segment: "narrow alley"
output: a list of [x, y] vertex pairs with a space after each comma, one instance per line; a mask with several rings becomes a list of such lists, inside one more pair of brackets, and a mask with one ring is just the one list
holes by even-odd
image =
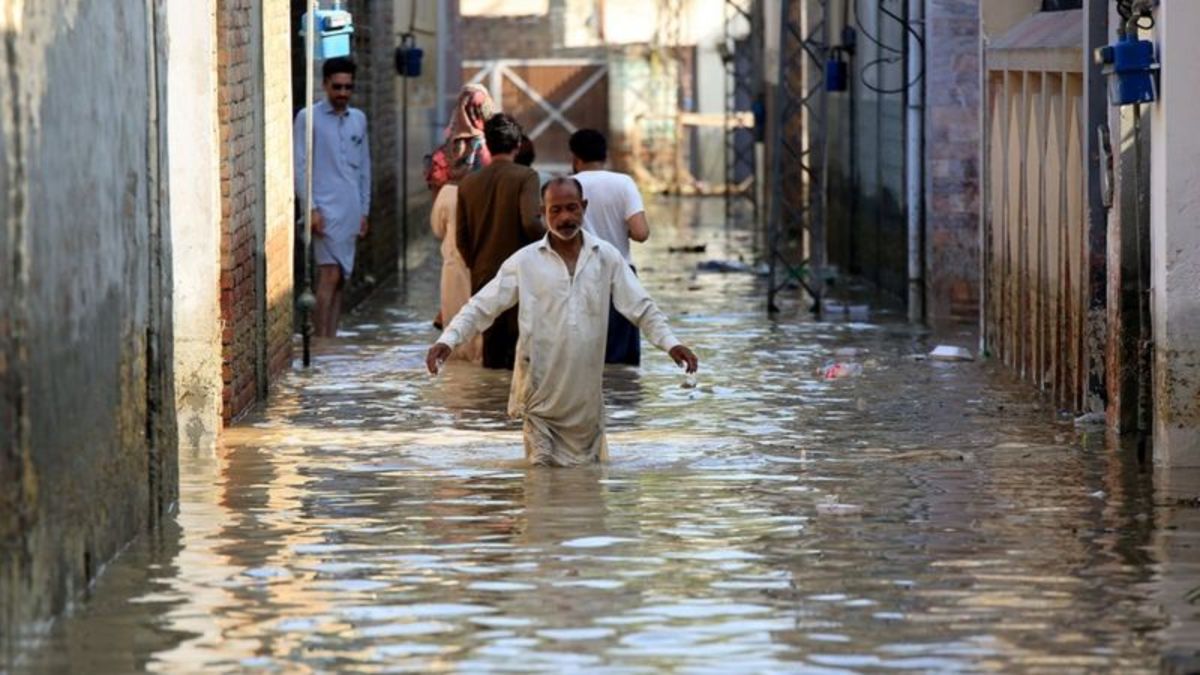
[[[1150, 494], [1134, 461], [1074, 427], [994, 365], [919, 360], [931, 348], [923, 332], [884, 312], [856, 322], [819, 323], [800, 315], [770, 320], [754, 307], [765, 288], [754, 275], [696, 272], [697, 255], [667, 253], [673, 242], [707, 244], [707, 255], [734, 259], [748, 252], [750, 232], [725, 227], [719, 201], [667, 199], [650, 209], [658, 234], [645, 246], [643, 276], [705, 363], [694, 390], [663, 354], [649, 355], [641, 372], [614, 367], [608, 373], [612, 463], [593, 469], [557, 471], [524, 467], [518, 426], [502, 417], [508, 377], [465, 366], [433, 379], [422, 368], [436, 292], [436, 255], [416, 267], [409, 285], [380, 293], [354, 314], [341, 343], [317, 357], [313, 370], [291, 373], [266, 408], [228, 430], [220, 453], [181, 456], [180, 514], [159, 533], [138, 539], [105, 573], [83, 602], [21, 666], [32, 672], [434, 671], [587, 672], [845, 672], [854, 670], [1156, 672], [1162, 655], [1194, 646], [1200, 623], [1181, 585], [1196, 583], [1200, 510]], [[826, 382], [815, 372], [838, 354], [864, 366], [860, 377]]]

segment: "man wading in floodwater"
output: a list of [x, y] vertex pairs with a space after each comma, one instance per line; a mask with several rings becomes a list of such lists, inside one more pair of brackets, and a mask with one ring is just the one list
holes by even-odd
[[508, 407], [509, 415], [524, 418], [524, 441], [527, 460], [534, 465], [569, 466], [607, 460], [602, 392], [602, 382], [610, 301], [618, 312], [640, 328], [650, 342], [669, 353], [672, 359], [693, 374], [699, 365], [696, 356], [671, 333], [666, 318], [651, 299], [616, 248], [581, 229], [587, 204], [580, 183], [572, 178], [554, 178], [542, 188], [543, 215], [550, 232], [543, 239], [525, 247], [504, 262], [498, 274], [466, 304], [427, 354], [427, 367], [434, 375], [453, 349], [489, 326], [498, 316], [518, 303], [520, 333]]

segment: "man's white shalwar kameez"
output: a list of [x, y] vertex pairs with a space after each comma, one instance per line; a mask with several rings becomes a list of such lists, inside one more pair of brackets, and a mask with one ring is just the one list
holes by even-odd
[[438, 341], [454, 348], [486, 329], [499, 315], [519, 302], [519, 338], [508, 408], [509, 416], [524, 418], [525, 457], [533, 464], [568, 466], [596, 462], [607, 458], [602, 390], [609, 303], [640, 328], [649, 341], [666, 352], [680, 344], [670, 330], [665, 316], [651, 299], [616, 248], [586, 232], [580, 232], [583, 242], [573, 279], [564, 261], [550, 246], [548, 237], [525, 247], [505, 261], [496, 277], [477, 293], [455, 317]]

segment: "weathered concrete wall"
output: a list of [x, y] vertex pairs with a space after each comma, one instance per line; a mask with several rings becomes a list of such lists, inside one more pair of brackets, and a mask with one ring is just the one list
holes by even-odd
[[931, 323], [950, 321], [975, 321], [978, 316], [980, 280], [979, 216], [980, 212], [980, 61], [979, 4], [977, 0], [926, 0], [926, 65], [924, 83], [926, 100], [925, 255], [926, 301], [927, 315]]
[[177, 285], [174, 296], [175, 354], [175, 389], [181, 450], [198, 451], [214, 447], [221, 427], [222, 389], [222, 352], [219, 291], [220, 275], [220, 156], [217, 111], [216, 30], [216, 0], [169, 0], [167, 6], [169, 43], [168, 66], [168, 117], [171, 197], [171, 228], [174, 256], [174, 278], [188, 281]]
[[292, 172], [291, 39], [290, 13], [286, 2], [262, 2], [262, 75], [264, 196], [266, 324], [266, 363], [267, 377], [272, 380], [290, 367], [292, 355], [293, 315], [292, 285], [293, 281], [294, 207]]
[[545, 14], [552, 4], [552, 0], [462, 0], [462, 12], [464, 16], [495, 16], [518, 15], [530, 15]]
[[1200, 467], [1200, 227], [1196, 226], [1200, 213], [1200, 135], [1195, 134], [1200, 112], [1200, 74], [1193, 65], [1200, 61], [1200, 42], [1194, 37], [1200, 26], [1200, 4], [1184, 0], [1165, 0], [1156, 15], [1156, 30], [1162, 64], [1160, 101], [1152, 106], [1151, 191], [1151, 254], [1154, 343], [1154, 457], [1156, 464], [1174, 467]]
[[4, 49], [0, 74], [4, 81], [3, 140], [3, 260], [0, 264], [3, 354], [0, 366], [5, 426], [0, 465], [0, 633], [9, 638], [31, 622], [63, 608], [122, 546], [173, 502], [176, 482], [171, 363], [170, 254], [166, 226], [164, 127], [159, 116], [166, 102], [157, 85], [165, 75], [157, 2], [113, 3], [106, 0], [11, 0], [0, 7]]

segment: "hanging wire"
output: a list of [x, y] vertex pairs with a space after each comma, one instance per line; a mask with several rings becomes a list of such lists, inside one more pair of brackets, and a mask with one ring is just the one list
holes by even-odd
[[[860, 9], [860, 0], [854, 0], [854, 22], [859, 32], [883, 51], [891, 52], [895, 56], [882, 56], [864, 64], [860, 70], [860, 80], [866, 89], [882, 95], [900, 94], [920, 83], [925, 75], [925, 60], [921, 58], [921, 67], [914, 79], [897, 88], [883, 88], [871, 83], [867, 76], [868, 70], [902, 62], [904, 58], [904, 50], [884, 43], [881, 39], [865, 29], [861, 19], [863, 13]], [[925, 54], [925, 43], [923, 37], [913, 27], [909, 21], [888, 9], [885, 0], [880, 0], [879, 6], [880, 12], [902, 26], [906, 34], [911, 35], [917, 42], [921, 56]], [[920, 58], [915, 54], [910, 54], [908, 58]], [[1118, 0], [1130, 2], [1134, 0]]]
[[[873, 35], [863, 26], [861, 18], [865, 12], [861, 11], [860, 4], [861, 0], [853, 0], [855, 25], [859, 32], [882, 50], [888, 51], [898, 55], [903, 53], [902, 49], [899, 49], [883, 42], [880, 38]], [[903, 24], [904, 20], [897, 17], [884, 7], [882, 0], [880, 0], [880, 9], [887, 14], [896, 18]]]

